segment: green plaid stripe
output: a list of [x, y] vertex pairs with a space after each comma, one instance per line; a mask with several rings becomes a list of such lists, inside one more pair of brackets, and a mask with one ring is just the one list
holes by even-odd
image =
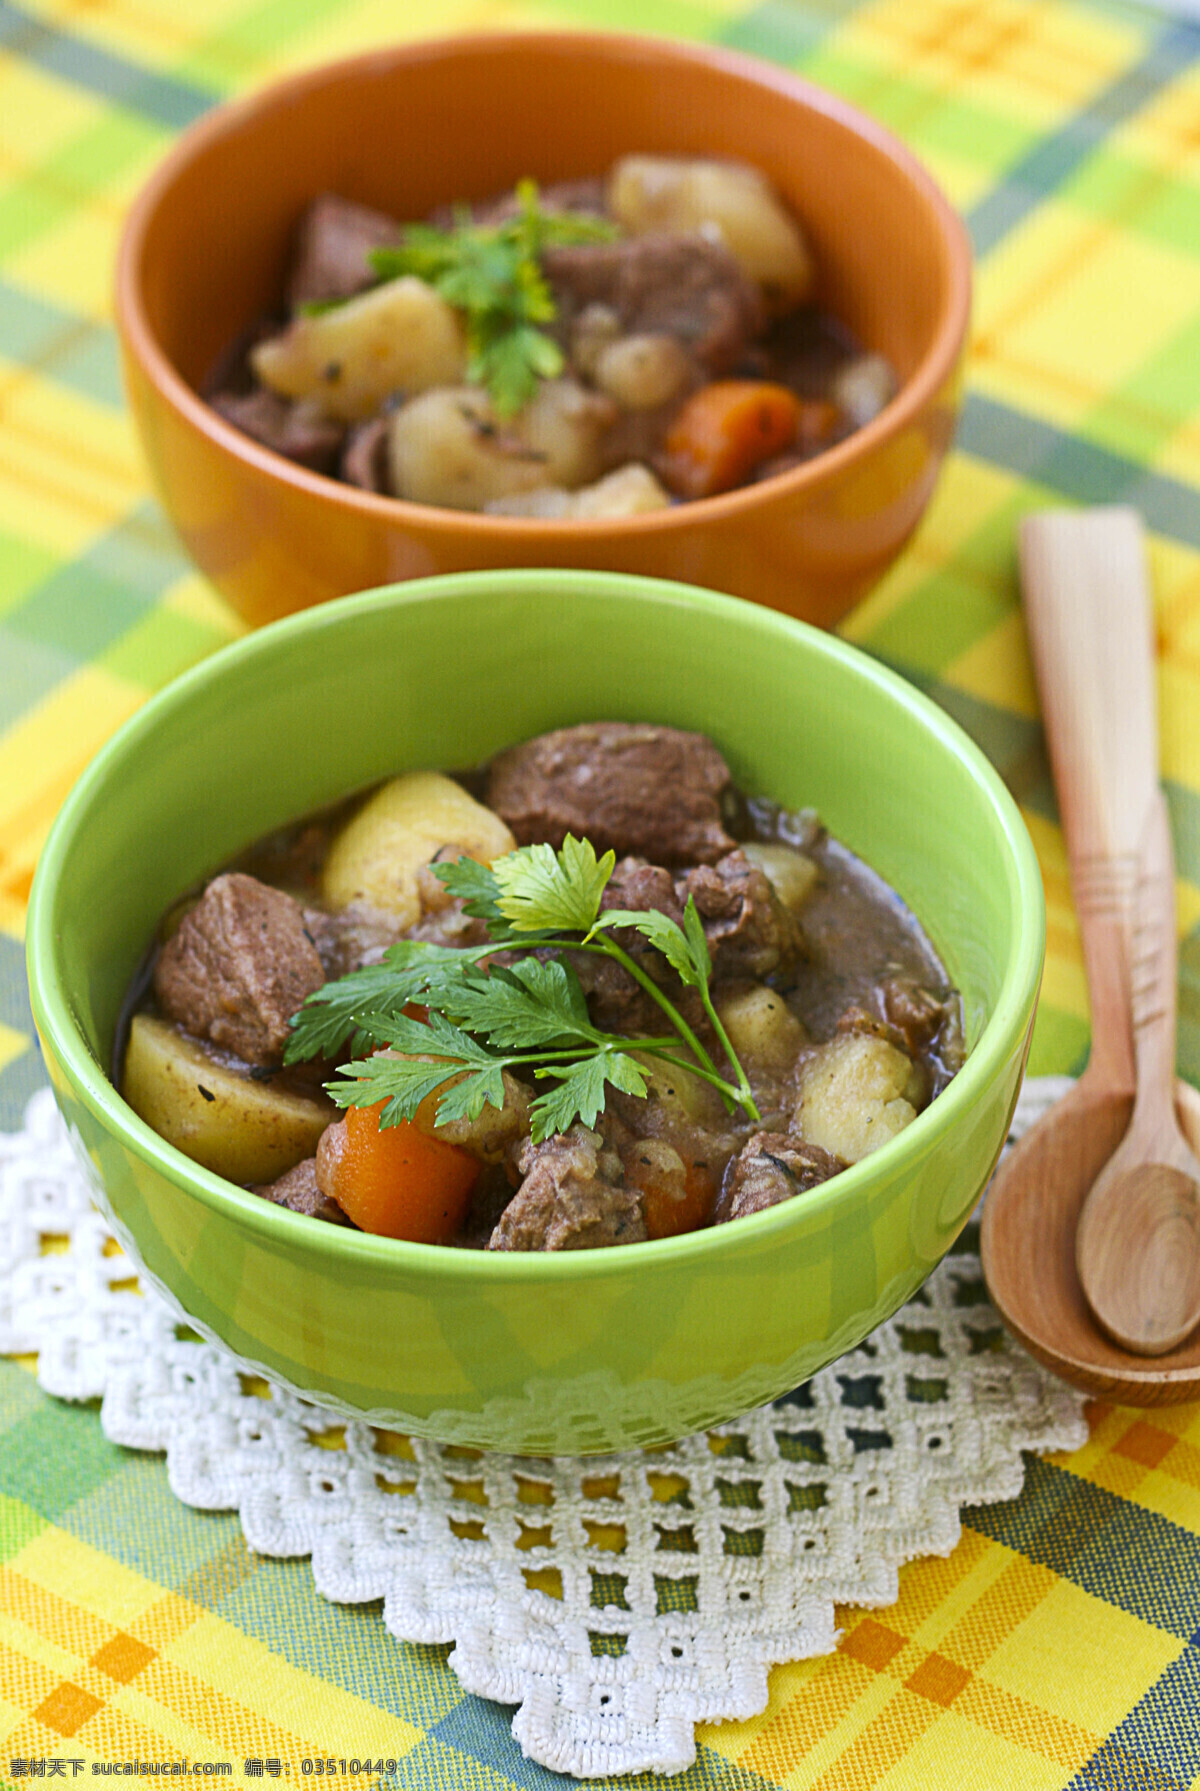
[[218, 95], [149, 69], [95, 46], [41, 18], [0, 0], [0, 46], [38, 66], [53, 76], [100, 95], [168, 127], [179, 128], [189, 124], [211, 106]]

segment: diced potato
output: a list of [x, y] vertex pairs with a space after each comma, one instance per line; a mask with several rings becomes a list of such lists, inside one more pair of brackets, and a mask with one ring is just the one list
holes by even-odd
[[668, 506], [672, 500], [652, 472], [641, 463], [630, 462], [591, 485], [571, 493], [561, 487], [539, 487], [531, 491], [495, 500], [485, 507], [488, 514], [538, 517], [557, 520], [610, 518], [637, 515]]
[[634, 1053], [647, 1081], [648, 1102], [635, 1097], [613, 1096], [618, 1110], [634, 1116], [634, 1128], [638, 1134], [674, 1136], [692, 1126], [722, 1129], [728, 1118], [719, 1094], [711, 1085], [687, 1069]]
[[600, 480], [574, 494], [574, 515], [578, 518], [595, 518], [632, 516], [669, 506], [672, 500], [650, 469], [638, 462], [630, 462], [610, 473]]
[[411, 393], [453, 384], [465, 375], [466, 353], [461, 323], [455, 310], [426, 282], [408, 275], [382, 284], [327, 311], [298, 317], [281, 335], [258, 345], [251, 354], [252, 367], [264, 384], [285, 397], [314, 399], [328, 415], [350, 422], [367, 418], [395, 391]]
[[421, 913], [418, 871], [448, 847], [443, 856], [468, 856], [486, 864], [516, 847], [514, 837], [500, 818], [472, 798], [459, 784], [437, 772], [415, 772], [391, 780], [375, 793], [333, 840], [322, 874], [323, 898], [336, 910], [358, 901], [395, 916], [402, 928], [415, 924]]
[[399, 408], [391, 419], [389, 434], [390, 485], [394, 495], [415, 502], [477, 512], [495, 500], [549, 485], [573, 490], [595, 478], [599, 468], [599, 440], [616, 413], [611, 401], [567, 379], [544, 381], [529, 404], [515, 418], [498, 419], [484, 390], [471, 385], [428, 391]]
[[[662, 1138], [640, 1138], [623, 1156], [624, 1175], [628, 1182], [643, 1192], [648, 1236], [673, 1235], [669, 1228], [660, 1231], [651, 1216], [658, 1217], [654, 1209], [665, 1209], [667, 1214], [684, 1213], [690, 1205], [688, 1166], [677, 1150]], [[710, 1191], [701, 1197], [701, 1211], [710, 1204], [712, 1196]], [[691, 1229], [686, 1223], [680, 1229]]]
[[213, 1053], [168, 1022], [144, 1014], [133, 1018], [124, 1069], [123, 1095], [135, 1112], [168, 1142], [196, 1162], [238, 1184], [269, 1183], [314, 1154], [321, 1135], [337, 1114], [331, 1102], [316, 1093], [308, 1096], [238, 1072], [221, 1063]]
[[800, 1078], [800, 1095], [792, 1123], [803, 1139], [853, 1164], [895, 1136], [916, 1117], [916, 1109], [905, 1096], [913, 1066], [907, 1056], [885, 1040], [870, 1034], [849, 1032], [835, 1036], [805, 1065]]
[[782, 204], [763, 173], [742, 162], [632, 155], [619, 160], [608, 179], [608, 209], [631, 234], [700, 232], [720, 238], [750, 277], [760, 284], [769, 308], [784, 311], [810, 297], [815, 279], [814, 261], [800, 226]]
[[611, 306], [598, 302], [593, 302], [586, 305], [574, 321], [571, 331], [569, 359], [574, 367], [589, 379], [593, 378], [599, 358], [603, 351], [621, 336], [621, 326], [618, 312]]
[[531, 451], [542, 456], [546, 481], [574, 490], [593, 481], [600, 470], [599, 443], [602, 435], [615, 419], [615, 408], [610, 400], [586, 389], [568, 377], [541, 382], [533, 399], [514, 422], [518, 423]]
[[897, 391], [896, 376], [889, 362], [880, 354], [869, 354], [855, 358], [838, 371], [832, 383], [830, 395], [834, 403], [845, 413], [856, 428], [863, 427], [877, 416], [895, 396]]
[[649, 409], [664, 404], [681, 394], [692, 375], [692, 363], [677, 338], [666, 334], [644, 333], [619, 338], [601, 351], [596, 360], [594, 375], [597, 386], [623, 408], [629, 410]]
[[[500, 1110], [486, 1103], [477, 1119], [460, 1118], [438, 1124], [436, 1114], [437, 1101], [429, 1096], [416, 1113], [416, 1123], [421, 1129], [447, 1142], [461, 1146], [487, 1162], [496, 1163], [502, 1161], [508, 1148], [529, 1133], [529, 1117], [532, 1098], [526, 1086], [503, 1070], [504, 1101]], [[461, 1078], [453, 1078], [446, 1085], [447, 1089]]]
[[781, 902], [790, 910], [797, 911], [802, 907], [819, 876], [818, 866], [810, 857], [783, 844], [749, 842], [741, 846], [744, 854], [760, 867], [768, 878]]
[[747, 1069], [759, 1068], [780, 1071], [788, 1069], [807, 1040], [804, 1027], [779, 994], [761, 983], [731, 991], [717, 1002], [717, 1011], [738, 1057]]

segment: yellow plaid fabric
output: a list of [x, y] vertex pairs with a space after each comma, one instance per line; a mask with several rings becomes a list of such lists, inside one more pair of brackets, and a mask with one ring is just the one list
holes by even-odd
[[[1180, 869], [1181, 1068], [1200, 1081], [1200, 27], [1121, 0], [414, 0], [30, 0], [0, 3], [0, 1124], [12, 1126], [42, 1073], [32, 1038], [20, 955], [24, 905], [38, 849], [63, 794], [99, 744], [155, 687], [238, 631], [230, 613], [185, 562], [157, 510], [121, 399], [108, 308], [114, 245], [125, 205], [179, 129], [220, 99], [298, 66], [402, 36], [505, 27], [594, 26], [672, 33], [731, 45], [797, 68], [875, 113], [924, 157], [968, 218], [979, 260], [968, 395], [957, 447], [925, 523], [898, 565], [846, 624], [845, 634], [922, 684], [984, 745], [1022, 804], [1040, 854], [1050, 903], [1049, 956], [1033, 1071], [1078, 1069], [1087, 1049], [1087, 1015], [1073, 912], [1017, 604], [1012, 540], [1019, 514], [1043, 503], [1133, 501], [1150, 524], [1160, 646], [1163, 761]], [[386, 1633], [377, 1608], [332, 1607], [314, 1593], [307, 1564], [254, 1558], [234, 1517], [188, 1512], [170, 1496], [163, 1464], [107, 1444], [92, 1410], [60, 1407], [40, 1393], [26, 1363], [0, 1366], [0, 1780], [93, 1776], [93, 1767], [137, 1760], [229, 1765], [229, 1776], [305, 1784], [302, 1760], [331, 1762], [338, 1785], [546, 1787], [562, 1781], [520, 1757], [503, 1708], [463, 1695], [441, 1649], [402, 1646]], [[948, 1560], [911, 1565], [891, 1610], [843, 1613], [845, 1637], [835, 1656], [775, 1670], [764, 1716], [701, 1731], [698, 1765], [675, 1784], [714, 1791], [1034, 1791], [1177, 1791], [1200, 1784], [1200, 1407], [1145, 1414], [1095, 1405], [1090, 1444], [1072, 1458], [1032, 1464], [1020, 1499], [966, 1513], [964, 1539]]]

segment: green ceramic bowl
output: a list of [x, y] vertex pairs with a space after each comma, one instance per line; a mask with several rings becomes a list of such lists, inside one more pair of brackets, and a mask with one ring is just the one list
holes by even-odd
[[[41, 857], [29, 915], [28, 957], [33, 1006], [57, 1096], [98, 1199], [147, 1280], [170, 1296], [197, 1330], [306, 1396], [381, 1425], [509, 1452], [582, 1454], [664, 1442], [733, 1416], [794, 1386], [853, 1345], [911, 1295], [956, 1238], [993, 1168], [1017, 1097], [1036, 1000], [1045, 933], [1039, 868], [1018, 812], [986, 760], [943, 713], [894, 675], [839, 641], [776, 613], [696, 589], [614, 574], [541, 570], [470, 574], [406, 583], [305, 611], [221, 651], [150, 701], [97, 756], [64, 805]], [[964, 997], [971, 1056], [949, 1089], [896, 1140], [812, 1193], [733, 1224], [672, 1240], [560, 1255], [483, 1254], [398, 1242], [318, 1225], [249, 1195], [179, 1155], [133, 1114], [108, 1079], [110, 1051], [121, 998], [160, 913], [181, 892], [270, 828], [401, 769], [468, 765], [541, 730], [593, 718], [647, 719], [707, 731], [722, 747], [741, 786], [795, 806], [810, 805], [898, 890], [924, 923]]]

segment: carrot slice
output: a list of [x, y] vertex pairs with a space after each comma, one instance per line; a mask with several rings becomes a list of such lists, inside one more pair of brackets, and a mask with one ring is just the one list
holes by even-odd
[[639, 1165], [636, 1151], [631, 1152], [626, 1168], [628, 1177], [642, 1190], [644, 1219], [648, 1238], [657, 1239], [679, 1235], [699, 1228], [708, 1223], [714, 1202], [716, 1189], [712, 1174], [706, 1167], [686, 1162], [682, 1189], [676, 1177], [662, 1175]]
[[689, 500], [729, 490], [744, 482], [760, 464], [795, 443], [805, 407], [795, 393], [781, 385], [751, 379], [713, 382], [697, 390], [676, 415], [666, 435], [660, 470], [671, 491]]
[[351, 1107], [346, 1112], [344, 1141], [335, 1161], [333, 1197], [355, 1224], [372, 1233], [418, 1242], [439, 1243], [453, 1235], [465, 1217], [482, 1165], [469, 1151], [423, 1131], [416, 1122], [404, 1121], [389, 1128], [379, 1128], [380, 1103], [371, 1107]]

